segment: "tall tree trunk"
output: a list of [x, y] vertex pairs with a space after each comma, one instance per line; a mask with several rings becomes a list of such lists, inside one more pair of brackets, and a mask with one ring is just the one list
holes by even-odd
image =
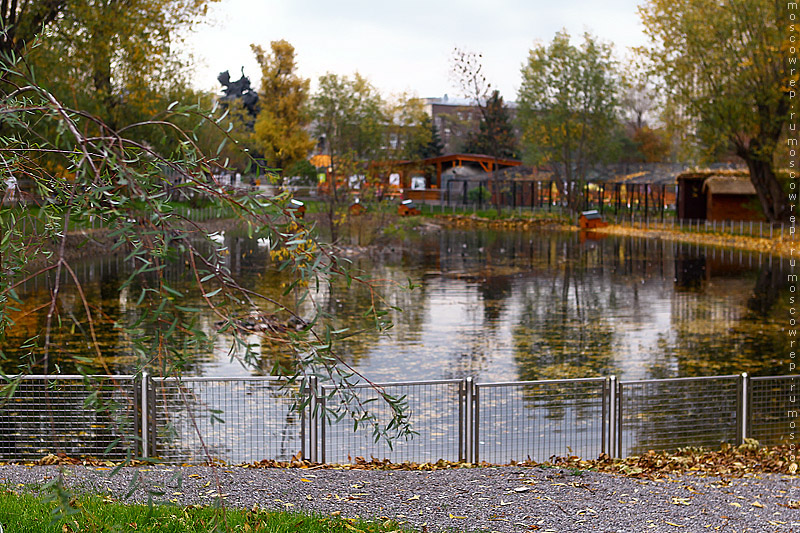
[[789, 215], [788, 200], [769, 162], [749, 152], [741, 155], [747, 164], [750, 174], [751, 181], [755, 188], [763, 211], [768, 221], [773, 222], [787, 221]]

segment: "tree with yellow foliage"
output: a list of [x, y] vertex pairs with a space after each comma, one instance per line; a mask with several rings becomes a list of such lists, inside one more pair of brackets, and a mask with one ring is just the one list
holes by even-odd
[[559, 181], [578, 185], [565, 191], [571, 208], [578, 209], [582, 204], [582, 197], [587, 174], [592, 167], [607, 160], [614, 151], [616, 139], [614, 133], [619, 124], [618, 115], [618, 71], [610, 47], [587, 33], [579, 46], [571, 45], [569, 33], [563, 30], [557, 33], [549, 45], [538, 44], [530, 52], [528, 60], [522, 71], [522, 83], [518, 97], [518, 119], [522, 137], [521, 142], [525, 160], [533, 164], [550, 164]]
[[305, 129], [311, 120], [307, 107], [309, 95], [309, 80], [299, 77], [296, 72], [295, 51], [293, 46], [285, 40], [271, 42], [271, 52], [267, 53], [263, 48], [257, 45], [251, 46], [262, 71], [261, 89], [259, 93], [260, 110], [255, 123], [253, 138], [254, 144], [269, 166], [282, 169], [287, 169], [298, 161], [305, 159], [314, 144]]
[[[12, 2], [15, 7], [2, 11], [3, 22], [14, 26], [6, 26], [2, 44], [7, 53], [25, 51], [27, 64], [37, 82], [61, 100], [98, 118], [108, 127], [116, 129], [151, 118], [166, 108], [169, 103], [188, 95], [188, 63], [178, 55], [182, 41], [206, 14], [209, 4], [217, 0], [53, 0], [41, 2]], [[32, 27], [36, 22], [47, 25]]]
[[786, 219], [790, 214], [786, 192], [776, 177], [773, 160], [788, 123], [790, 106], [788, 90], [797, 83], [796, 57], [792, 57], [788, 40], [790, 19], [788, 4], [769, 0], [651, 0], [639, 9], [645, 29], [652, 43], [644, 52], [654, 64], [654, 71], [663, 81], [662, 86], [669, 106], [679, 111], [670, 118], [682, 128], [685, 142], [708, 154], [732, 149], [747, 165], [764, 213], [771, 222]]

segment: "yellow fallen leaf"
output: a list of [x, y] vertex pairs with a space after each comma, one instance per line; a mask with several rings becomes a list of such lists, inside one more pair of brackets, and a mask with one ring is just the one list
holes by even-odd
[[464, 516], [458, 516], [454, 515], [451, 513], [449, 513], [449, 517], [452, 519], [466, 519], [466, 517]]
[[304, 478], [301, 478], [302, 483], [303, 482], [306, 482], [311, 483], [312, 481], [312, 480]]
[[411, 496], [413, 497], [408, 498], [408, 501], [417, 500], [418, 500], [421, 498], [417, 495]]
[[755, 501], [750, 504], [753, 506], [759, 508], [764, 508], [763, 504], [757, 501]]
[[741, 504], [740, 504], [736, 502], [730, 502], [729, 505], [737, 507], [741, 507]]
[[690, 503], [690, 498], [681, 498], [673, 497], [672, 500], [672, 504], [676, 505], [680, 505], [689, 506], [691, 502]]
[[674, 523], [667, 521], [664, 522], [667, 524], [676, 527], [685, 527], [685, 525], [682, 525]]

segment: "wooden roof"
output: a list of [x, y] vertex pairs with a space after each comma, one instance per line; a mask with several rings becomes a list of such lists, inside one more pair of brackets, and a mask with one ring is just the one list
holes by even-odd
[[703, 190], [713, 194], [755, 195], [756, 191], [749, 177], [737, 176], [725, 176], [715, 175], [706, 179], [703, 184]]

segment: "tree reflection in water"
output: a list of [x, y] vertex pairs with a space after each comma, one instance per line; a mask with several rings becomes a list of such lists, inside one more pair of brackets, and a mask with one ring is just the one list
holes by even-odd
[[[394, 312], [395, 326], [387, 336], [355, 335], [341, 339], [339, 348], [346, 361], [374, 380], [430, 379], [474, 377], [482, 382], [613, 375], [631, 379], [749, 372], [754, 375], [781, 374], [788, 341], [781, 330], [788, 308], [787, 265], [765, 256], [684, 245], [659, 240], [623, 238], [585, 239], [574, 233], [442, 229], [352, 257], [354, 265], [387, 287], [392, 304], [403, 311]], [[120, 273], [129, 267], [120, 257], [90, 259], [77, 269], [94, 309], [103, 320], [96, 324], [106, 361], [114, 372], [125, 373], [133, 367], [130, 344], [115, 326], [118, 321], [135, 322], [143, 312], [127, 295], [139, 292], [135, 287], [119, 290]], [[243, 368], [230, 357], [231, 344], [223, 335], [210, 352], [195, 353], [186, 363], [186, 375], [234, 375], [269, 374], [277, 364], [291, 370], [294, 361], [285, 348], [254, 336], [250, 339], [261, 360], [257, 368]], [[227, 264], [245, 285], [261, 293], [279, 294], [287, 282], [271, 262], [264, 246], [241, 235], [226, 233]], [[6, 332], [2, 370], [12, 374], [26, 352], [35, 352], [37, 343], [27, 340], [45, 316], [36, 306], [47, 300], [50, 281], [41, 278], [26, 285], [26, 308], [15, 315], [16, 327]], [[367, 326], [362, 310], [369, 307], [370, 293], [339, 282], [322, 284], [314, 295], [338, 328], [357, 333]], [[96, 364], [81, 341], [82, 307], [68, 304], [75, 296], [65, 289], [63, 306], [71, 310], [74, 327], [60, 329], [58, 363], [62, 372], [72, 372], [78, 364]], [[186, 305], [195, 305], [200, 296], [180, 283], [184, 267], [179, 261], [168, 270], [174, 284], [189, 294]], [[205, 315], [203, 328], [214, 329], [214, 318]], [[410, 280], [417, 286], [412, 292], [399, 288]], [[286, 321], [276, 305], [275, 320]], [[293, 303], [294, 294], [285, 294], [286, 303]]]

